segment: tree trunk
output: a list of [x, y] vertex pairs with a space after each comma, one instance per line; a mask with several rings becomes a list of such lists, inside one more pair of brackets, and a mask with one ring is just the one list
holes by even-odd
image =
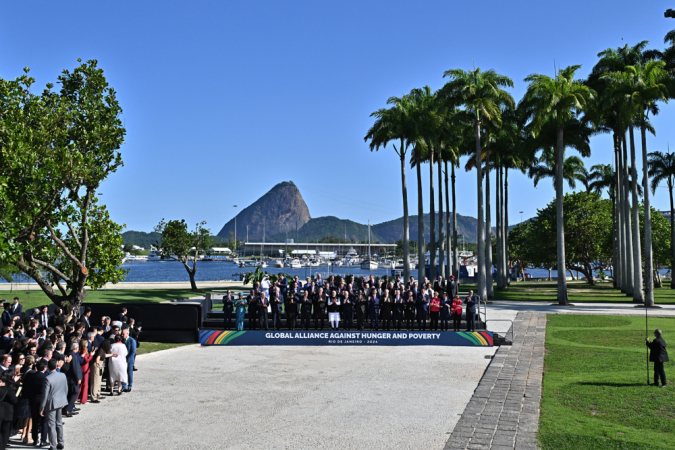
[[480, 123], [477, 115], [475, 122], [476, 152], [475, 163], [477, 174], [477, 272], [477, 295], [483, 300], [487, 300], [485, 262], [485, 230], [483, 196], [482, 173]]
[[[491, 221], [491, 203], [490, 180], [490, 152], [489, 149], [486, 153], [485, 184], [485, 191], [486, 203], [485, 207], [486, 211], [486, 241], [485, 245], [486, 251], [485, 265], [487, 294], [489, 299], [494, 299], [494, 289], [492, 263], [492, 244]], [[487, 138], [489, 146], [489, 134]]]
[[448, 280], [453, 273], [453, 268], [451, 260], [450, 233], [450, 218], [449, 195], [449, 185], [448, 180], [449, 176], [448, 171], [448, 161], [444, 161], [445, 171], [445, 212], [446, 216], [445, 225], [445, 247], [447, 255], [447, 262], [448, 270], [447, 277]]
[[621, 167], [621, 163], [620, 144], [618, 136], [615, 132], [613, 135], [615, 151], [615, 187], [616, 219], [617, 238], [616, 261], [613, 270], [613, 278], [617, 280], [616, 288], [625, 293], [624, 266], [623, 256], [624, 252], [622, 204], [621, 183], [622, 176]]
[[623, 216], [625, 253], [624, 260], [624, 275], [626, 296], [632, 297], [634, 288], [633, 263], [633, 253], [632, 224], [629, 199], [628, 200], [629, 184], [628, 168], [627, 145], [625, 131], [622, 134], [622, 142], [623, 160], [622, 164], [623, 180], [622, 186], [623, 196]]
[[504, 243], [505, 247], [505, 265], [507, 269], [507, 278], [506, 285], [509, 286], [511, 281], [510, 276], [510, 265], [509, 242], [509, 230], [508, 207], [508, 168], [506, 166], [504, 176], [504, 219], [505, 241]]
[[502, 260], [502, 221], [501, 198], [501, 180], [500, 167], [495, 167], [495, 173], [496, 181], [495, 185], [496, 217], [496, 236], [497, 246], [496, 250], [497, 282], [497, 289], [501, 291], [504, 287], [504, 280]]
[[670, 218], [671, 238], [671, 261], [670, 265], [671, 275], [671, 289], [675, 289], [675, 283], [673, 279], [675, 264], [675, 211], [673, 201], [673, 182], [672, 177], [668, 176], [668, 184], [670, 200], [670, 208], [671, 214]]
[[[612, 200], [612, 267], [614, 270], [618, 265], [618, 229], [616, 209], [616, 196], [612, 197], [610, 194], [610, 199]], [[619, 286], [619, 281], [616, 276], [612, 275], [612, 281], [614, 289], [617, 289]], [[614, 142], [615, 158], [616, 160], [616, 137], [617, 136], [613, 135]], [[610, 186], [610, 193], [611, 193], [612, 186]]]
[[403, 247], [404, 279], [404, 283], [409, 280], [411, 270], [410, 267], [409, 230], [409, 216], [407, 196], [406, 164], [404, 150], [404, 143], [402, 138], [401, 143], [400, 153], [402, 185], [403, 207], [403, 237], [404, 243]]
[[188, 264], [187, 261], [183, 260], [183, 263], [185, 268], [188, 273], [191, 286], [191, 290], [195, 291], [198, 290], [195, 280], [196, 268], [196, 261], [193, 260], [193, 266], [191, 269]]
[[456, 278], [456, 283], [459, 283], [459, 267], [458, 234], [457, 219], [456, 196], [455, 188], [456, 186], [456, 182], [455, 167], [454, 162], [451, 165], [452, 201], [453, 217], [452, 223], [453, 225], [453, 242], [452, 246], [453, 258], [453, 273]]
[[435, 221], [436, 216], [434, 195], [435, 197], [434, 182], [434, 149], [429, 141], [429, 145], [430, 183], [430, 242], [429, 246], [430, 262], [429, 280], [433, 282], [436, 278], [436, 244]]
[[557, 130], [557, 146], [555, 170], [556, 174], [555, 184], [556, 188], [556, 205], [557, 239], [557, 258], [558, 278], [557, 283], [558, 289], [557, 298], [560, 305], [568, 305], [566, 277], [565, 251], [563, 212], [563, 171], [564, 157], [563, 126], [559, 126]]
[[425, 274], [424, 247], [424, 231], [423, 208], [422, 176], [421, 173], [421, 160], [419, 151], [416, 151], [417, 188], [418, 192], [418, 279], [420, 284], [424, 278]]
[[634, 127], [630, 125], [629, 130], [631, 153], [631, 185], [632, 195], [633, 243], [633, 301], [637, 303], [644, 303], [641, 257], [639, 219], [639, 204], [637, 186], [636, 152], [634, 138]]
[[446, 276], [445, 271], [445, 258], [444, 247], [445, 245], [444, 228], [443, 194], [442, 173], [442, 163], [440, 155], [437, 157], [438, 163], [438, 189], [439, 211], [439, 259], [440, 270], [437, 273], [445, 279]]
[[644, 247], [645, 269], [645, 293], [644, 298], [645, 306], [649, 307], [654, 305], [654, 286], [653, 269], [652, 238], [651, 219], [650, 192], [648, 166], [648, 159], [646, 137], [646, 125], [643, 118], [641, 126], [642, 156], [643, 172], [644, 208]]

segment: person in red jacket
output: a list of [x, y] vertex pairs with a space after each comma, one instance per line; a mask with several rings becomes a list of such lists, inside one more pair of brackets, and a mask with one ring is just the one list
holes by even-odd
[[460, 325], [462, 314], [462, 301], [457, 293], [452, 301], [452, 308], [451, 310], [452, 312], [453, 328], [456, 333], [460, 330]]
[[440, 310], [441, 306], [440, 304], [441, 302], [438, 291], [435, 291], [432, 298], [430, 302], [430, 315], [431, 319], [430, 330], [438, 331]]

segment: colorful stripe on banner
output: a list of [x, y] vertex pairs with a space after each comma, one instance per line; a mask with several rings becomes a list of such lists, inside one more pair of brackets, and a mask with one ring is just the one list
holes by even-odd
[[352, 332], [343, 330], [317, 331], [250, 331], [200, 330], [200, 343], [205, 346], [244, 345], [302, 345], [306, 346], [381, 345], [430, 345], [453, 346], [493, 346], [493, 333], [488, 331], [480, 332], [452, 332], [418, 331], [405, 332], [373, 331]]

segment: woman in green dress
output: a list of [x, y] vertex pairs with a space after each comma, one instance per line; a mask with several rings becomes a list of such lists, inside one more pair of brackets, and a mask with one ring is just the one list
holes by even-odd
[[243, 297], [242, 293], [239, 293], [238, 298], [234, 304], [236, 315], [236, 320], [237, 330], [240, 331], [244, 330], [244, 320], [247, 302]]

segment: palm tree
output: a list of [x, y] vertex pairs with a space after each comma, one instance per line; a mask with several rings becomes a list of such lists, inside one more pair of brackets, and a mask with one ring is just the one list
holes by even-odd
[[[632, 112], [632, 116], [639, 127], [641, 131], [643, 174], [644, 206], [644, 227], [645, 291], [644, 301], [646, 306], [653, 306], [654, 300], [654, 293], [651, 218], [649, 187], [648, 158], [646, 138], [646, 131], [652, 128], [648, 121], [648, 116], [651, 111], [654, 115], [659, 111], [654, 104], [660, 100], [666, 102], [669, 94], [666, 85], [668, 78], [664, 61], [651, 60], [643, 65], [637, 64], [626, 66], [623, 72], [615, 72], [602, 76], [611, 82], [609, 96], [616, 98], [622, 98], [628, 112]], [[633, 169], [633, 193], [634, 207], [633, 218], [637, 223], [637, 211], [636, 190], [637, 174], [635, 168], [635, 148], [633, 136], [633, 128], [632, 123], [629, 129], [631, 141], [631, 157]], [[642, 297], [640, 289], [635, 288], [633, 300], [636, 300], [636, 291]]]
[[383, 108], [372, 113], [370, 117], [376, 117], [376, 121], [364, 137], [364, 141], [370, 140], [370, 151], [379, 150], [380, 146], [385, 147], [391, 141], [400, 141], [399, 148], [393, 143], [393, 147], [401, 162], [402, 191], [403, 201], [403, 239], [404, 279], [408, 279], [410, 275], [409, 244], [409, 220], [406, 173], [406, 153], [413, 138], [410, 113], [411, 105], [408, 96], [399, 97], [392, 97], [386, 102], [395, 106], [387, 109]]
[[557, 76], [553, 78], [539, 74], [533, 74], [524, 79], [530, 84], [521, 104], [525, 117], [531, 120], [532, 135], [538, 135], [548, 121], [556, 124], [557, 143], [555, 153], [555, 168], [557, 235], [558, 303], [564, 305], [568, 304], [565, 262], [563, 213], [563, 178], [565, 138], [565, 123], [582, 113], [588, 101], [594, 97], [594, 91], [574, 79], [575, 72], [579, 69], [579, 64], [559, 70]]
[[[554, 149], [546, 149], [533, 165], [528, 169], [528, 177], [533, 179], [535, 189], [539, 182], [545, 178], [551, 178], [555, 188], [556, 174]], [[579, 181], [588, 189], [588, 173], [584, 166], [583, 160], [576, 156], [570, 156], [565, 158], [563, 170], [563, 179], [568, 182], [569, 189], [576, 189], [576, 182]]]
[[[675, 179], [675, 154], [669, 152], [665, 154], [657, 151], [649, 154], [649, 174], [652, 178], [651, 183], [652, 193], [655, 194], [656, 189], [661, 182], [665, 180], [669, 191], [670, 203], [671, 248], [671, 273], [675, 273], [675, 210], [673, 200], [673, 190]], [[675, 282], [671, 282], [671, 289], [675, 289]]]
[[481, 129], [485, 121], [490, 121], [498, 125], [501, 120], [501, 111], [500, 106], [514, 103], [512, 96], [503, 89], [503, 87], [513, 87], [513, 81], [509, 78], [490, 70], [483, 72], [478, 68], [472, 71], [465, 71], [461, 69], [452, 69], [445, 72], [443, 78], [447, 77], [451, 80], [440, 90], [441, 97], [451, 106], [463, 106], [466, 113], [474, 127], [475, 139], [475, 166], [477, 170], [477, 200], [478, 282], [478, 295], [483, 299], [487, 299], [485, 256], [485, 231], [483, 202]]

